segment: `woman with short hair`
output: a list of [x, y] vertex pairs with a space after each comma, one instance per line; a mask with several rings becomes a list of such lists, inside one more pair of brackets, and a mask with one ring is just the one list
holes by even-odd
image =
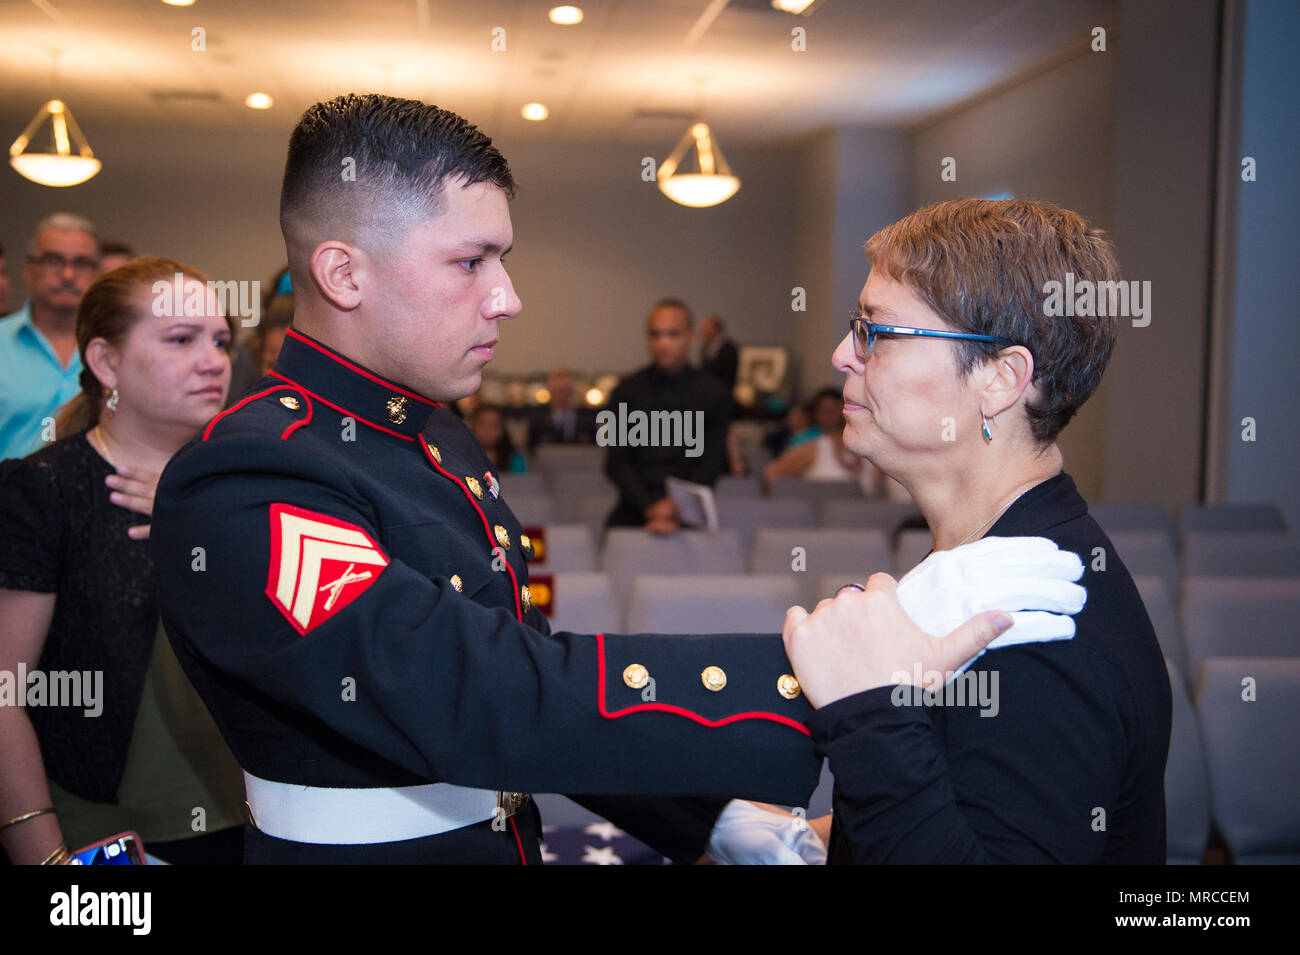
[[[894, 580], [882, 574], [819, 605], [812, 614], [791, 607], [785, 626], [786, 645], [803, 689], [817, 710], [807, 723], [836, 780], [833, 824], [827, 836], [831, 862], [1165, 863], [1163, 778], [1170, 734], [1171, 694], [1165, 663], [1134, 581], [1064, 469], [1056, 436], [1098, 386], [1116, 337], [1116, 317], [1081, 307], [1064, 316], [1043, 307], [1053, 285], [1072, 273], [1076, 290], [1120, 279], [1110, 239], [1072, 212], [1031, 200], [956, 200], [928, 206], [876, 233], [865, 246], [872, 267], [848, 332], [831, 359], [845, 374], [845, 444], [907, 487], [928, 523], [936, 549], [930, 560], [980, 538], [1045, 537], [1082, 558], [1087, 598], [1072, 639], [1014, 645], [1018, 624], [971, 662], [995, 635], [992, 611], [945, 640], [943, 631], [926, 633], [903, 615]], [[987, 705], [953, 705], [951, 693], [926, 698], [913, 686], [938, 684], [992, 689]]]

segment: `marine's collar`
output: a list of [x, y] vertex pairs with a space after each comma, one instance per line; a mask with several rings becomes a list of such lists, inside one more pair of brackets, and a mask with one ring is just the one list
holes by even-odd
[[400, 384], [389, 381], [306, 335], [291, 328], [286, 333], [282, 349], [268, 374], [303, 390], [315, 401], [377, 429], [407, 440], [415, 440], [433, 411], [442, 405]]

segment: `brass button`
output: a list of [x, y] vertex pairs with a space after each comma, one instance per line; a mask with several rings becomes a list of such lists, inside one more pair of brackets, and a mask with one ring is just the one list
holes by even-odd
[[466, 476], [464, 479], [467, 486], [477, 499], [482, 500], [483, 496], [482, 488], [477, 479], [472, 476]]
[[510, 538], [506, 529], [501, 525], [497, 523], [494, 527], [495, 538], [504, 549], [509, 549], [510, 545]]
[[798, 697], [801, 692], [801, 687], [796, 677], [790, 674], [785, 674], [778, 678], [777, 685], [777, 689], [779, 694], [786, 699], [792, 700]]
[[459, 574], [453, 574], [450, 578], [450, 583], [457, 592], [463, 592], [463, 581]]
[[701, 678], [704, 686], [711, 691], [719, 691], [724, 688], [727, 682], [727, 678], [725, 673], [720, 667], [714, 666], [710, 666], [702, 671]]
[[521, 533], [520, 540], [520, 544], [525, 553], [531, 556], [532, 544], [530, 537], [526, 534]]
[[648, 684], [649, 676], [647, 668], [643, 665], [634, 663], [628, 666], [623, 672], [623, 680], [628, 687], [634, 689], [642, 689]]
[[387, 406], [388, 417], [390, 421], [395, 424], [401, 424], [406, 420], [407, 414], [406, 410], [409, 404], [409, 400], [401, 396], [393, 396], [388, 399]]
[[531, 593], [528, 585], [527, 584], [520, 586], [520, 595], [522, 607], [524, 612], [528, 612], [531, 608]]
[[439, 449], [435, 446], [429, 444], [429, 449], [433, 457], [438, 464], [443, 463]]
[[284, 396], [279, 399], [281, 404], [289, 410], [299, 410], [301, 406], [299, 400], [292, 396]]

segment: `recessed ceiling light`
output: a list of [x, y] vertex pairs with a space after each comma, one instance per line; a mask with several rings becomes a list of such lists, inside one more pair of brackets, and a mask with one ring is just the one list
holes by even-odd
[[550, 112], [545, 105], [540, 103], [528, 103], [521, 108], [521, 115], [526, 119], [532, 121], [542, 121], [548, 118]]
[[163, 0], [164, 4], [181, 7], [186, 7], [194, 4], [195, 0]]
[[261, 92], [255, 92], [248, 95], [245, 100], [245, 104], [248, 108], [261, 110], [270, 109], [274, 104], [272, 97], [265, 93]]
[[583, 21], [584, 14], [581, 8], [570, 5], [563, 5], [551, 8], [548, 13], [550, 21], [558, 25], [575, 25]]
[[798, 15], [803, 13], [808, 8], [813, 5], [814, 0], [771, 0], [771, 4], [774, 9], [785, 12]]

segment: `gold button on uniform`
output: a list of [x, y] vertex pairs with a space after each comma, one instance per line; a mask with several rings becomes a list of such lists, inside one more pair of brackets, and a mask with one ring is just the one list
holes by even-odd
[[281, 404], [290, 410], [300, 410], [300, 403], [297, 398], [290, 396], [284, 396], [279, 399]]
[[532, 543], [529, 535], [521, 533], [520, 542], [521, 547], [525, 552], [526, 554], [531, 555], [532, 547]]
[[525, 584], [520, 587], [520, 595], [523, 612], [528, 612], [531, 607], [531, 594], [529, 586]]
[[435, 446], [429, 445], [430, 452], [437, 463], [441, 465], [442, 461], [439, 449]]
[[633, 689], [642, 689], [648, 684], [649, 676], [647, 668], [640, 664], [630, 664], [623, 672], [623, 679], [626, 685]]
[[510, 545], [510, 538], [508, 533], [502, 525], [498, 524], [494, 526], [495, 538], [504, 549], [509, 549]]
[[458, 593], [463, 591], [463, 581], [459, 574], [453, 574], [450, 578], [450, 583]]
[[400, 424], [404, 422], [407, 416], [407, 407], [409, 403], [407, 398], [400, 396], [393, 396], [388, 399], [387, 405], [388, 417], [391, 423]]
[[798, 697], [801, 692], [801, 687], [796, 677], [790, 674], [785, 674], [778, 678], [777, 685], [777, 689], [780, 695], [786, 699], [792, 700]]
[[714, 666], [710, 666], [701, 672], [701, 678], [704, 686], [711, 691], [719, 691], [724, 688], [727, 682], [727, 678], [725, 673], [720, 667]]
[[480, 484], [476, 478], [472, 476], [466, 476], [464, 480], [467, 486], [477, 499], [482, 500], [483, 496], [483, 492]]

